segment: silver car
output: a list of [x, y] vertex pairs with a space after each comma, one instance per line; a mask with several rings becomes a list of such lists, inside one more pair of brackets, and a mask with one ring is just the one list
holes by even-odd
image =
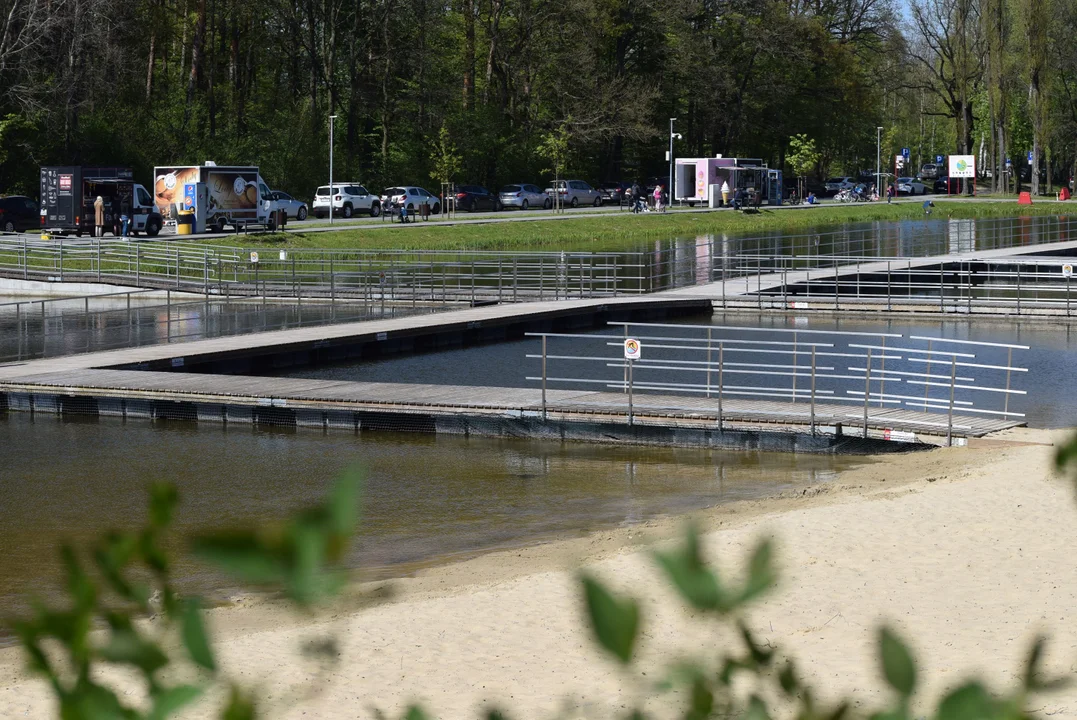
[[552, 207], [552, 201], [549, 195], [538, 187], [532, 184], [521, 183], [503, 186], [499, 192], [500, 202], [503, 208], [515, 207], [524, 210], [541, 207], [548, 210]]
[[306, 203], [298, 200], [286, 193], [281, 191], [271, 191], [269, 198], [273, 204], [273, 208], [279, 210], [285, 210], [289, 218], [294, 218], [301, 221], [306, 219], [308, 215], [308, 208]]
[[601, 206], [603, 201], [601, 194], [586, 182], [579, 180], [563, 180], [557, 182], [545, 191], [552, 197], [556, 194], [560, 195], [563, 203], [575, 208], [581, 205], [593, 205], [597, 207]]

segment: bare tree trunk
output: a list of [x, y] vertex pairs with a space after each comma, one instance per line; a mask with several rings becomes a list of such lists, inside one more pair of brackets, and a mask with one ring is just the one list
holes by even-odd
[[476, 48], [474, 0], [462, 0], [462, 9], [464, 24], [465, 45], [464, 53], [463, 105], [465, 111], [470, 111], [474, 107], [475, 81], [475, 68]]

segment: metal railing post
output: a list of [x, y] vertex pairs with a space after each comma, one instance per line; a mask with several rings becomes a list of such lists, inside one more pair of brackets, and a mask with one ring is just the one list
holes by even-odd
[[633, 372], [634, 360], [628, 360], [628, 365], [627, 369], [628, 375], [628, 425], [633, 426]]
[[793, 338], [792, 369], [793, 370], [792, 393], [792, 401], [794, 405], [796, 402], [797, 376], [797, 349], [798, 347], [797, 332], [793, 331]]
[[1010, 384], [1011, 379], [1012, 357], [1013, 348], [1008, 348], [1007, 355], [1006, 386], [1006, 393], [1004, 393], [1004, 412], [1008, 412], [1008, 407]]
[[953, 415], [956, 374], [956, 355], [953, 355], [951, 361], [951, 377], [949, 403], [948, 415], [947, 438], [947, 447], [952, 446]]
[[1020, 315], [1021, 307], [1021, 268], [1020, 264], [1016, 264], [1016, 306], [1017, 314]]
[[719, 341], [719, 362], [718, 385], [718, 428], [720, 432], [723, 431], [723, 409], [722, 392], [724, 369], [724, 341]]
[[711, 398], [711, 392], [712, 360], [712, 329], [708, 327], [707, 334], [707, 369], [706, 380], [707, 384], [706, 389], [706, 397]]
[[868, 409], [870, 393], [870, 385], [872, 361], [872, 351], [869, 347], [867, 354], [866, 374], [865, 375], [865, 393], [863, 415], [863, 436], [866, 440], [868, 436]]
[[891, 269], [891, 265], [890, 261], [887, 261], [887, 310], [889, 313], [892, 309], [892, 297], [891, 286], [892, 280]]
[[542, 339], [542, 414], [543, 422], [547, 422], [547, 407], [546, 394], [547, 372], [547, 336], [543, 334]]

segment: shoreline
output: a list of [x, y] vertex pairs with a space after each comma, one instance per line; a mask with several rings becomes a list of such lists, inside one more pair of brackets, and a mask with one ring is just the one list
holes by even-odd
[[[276, 716], [367, 717], [374, 705], [396, 716], [409, 700], [420, 699], [438, 717], [479, 717], [478, 709], [497, 702], [514, 717], [544, 717], [564, 706], [613, 708], [626, 691], [623, 676], [595, 651], [581, 623], [573, 572], [583, 564], [611, 584], [643, 598], [645, 628], [640, 668], [661, 668], [682, 649], [702, 650], [697, 637], [685, 642], [685, 621], [642, 550], [675, 536], [689, 518], [700, 525], [708, 555], [723, 569], [740, 566], [751, 543], [762, 533], [776, 537], [781, 586], [749, 612], [749, 625], [798, 658], [807, 677], [828, 697], [852, 691], [861, 705], [882, 702], [882, 684], [870, 653], [875, 617], [883, 614], [903, 629], [920, 658], [929, 696], [976, 666], [995, 684], [1017, 677], [1030, 635], [1040, 628], [1050, 632], [1046, 671], [1070, 671], [1077, 640], [1077, 622], [1060, 626], [1077, 583], [1072, 572], [1057, 572], [1035, 584], [1036, 573], [1065, 563], [1070, 539], [1077, 541], [1077, 508], [1071, 483], [1050, 474], [1051, 443], [1067, 432], [1015, 429], [965, 447], [879, 458], [843, 472], [832, 482], [619, 528], [493, 552], [416, 572], [413, 577], [360, 584], [350, 595], [351, 608], [338, 605], [319, 618], [299, 618], [270, 597], [242, 596], [208, 614], [220, 656], [232, 677], [263, 686]], [[45, 715], [50, 705], [40, 683], [23, 678], [18, 648], [0, 649], [0, 715]], [[295, 650], [300, 641], [329, 628], [339, 637], [343, 660], [311, 694], [307, 681], [317, 675]], [[1077, 717], [1077, 705], [1059, 694], [1044, 701], [1054, 717]], [[366, 607], [353, 607], [360, 594]]]

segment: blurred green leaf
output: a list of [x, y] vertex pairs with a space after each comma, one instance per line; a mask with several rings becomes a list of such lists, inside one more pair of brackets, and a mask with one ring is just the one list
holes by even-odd
[[692, 684], [690, 696], [690, 706], [688, 711], [685, 715], [685, 720], [705, 720], [709, 718], [714, 708], [714, 694], [702, 677], [698, 677]]
[[592, 628], [599, 643], [623, 663], [628, 664], [631, 660], [639, 628], [639, 612], [638, 603], [629, 597], [623, 600], [617, 598], [593, 577], [584, 574], [581, 579], [584, 589], [587, 608]]
[[984, 687], [978, 682], [973, 681], [961, 686], [951, 692], [940, 702], [936, 716], [940, 720], [983, 720], [993, 717], [995, 703]]
[[173, 484], [166, 483], [154, 483], [150, 488], [150, 524], [153, 529], [163, 529], [171, 524], [174, 509], [178, 502], [178, 492]]
[[771, 648], [766, 648], [756, 643], [753, 636], [748, 628], [743, 621], [737, 621], [738, 628], [748, 650], [750, 659], [753, 666], [768, 666], [774, 655], [774, 650]]
[[148, 677], [152, 676], [155, 672], [169, 663], [169, 659], [157, 644], [141, 636], [132, 624], [129, 616], [113, 614], [108, 618], [112, 626], [106, 645], [97, 652], [102, 658], [110, 662], [131, 665], [138, 668]]
[[428, 717], [421, 707], [414, 705], [408, 708], [404, 716], [404, 720], [427, 720]]
[[153, 699], [153, 704], [152, 708], [147, 716], [147, 720], [163, 720], [199, 698], [204, 693], [201, 688], [189, 685], [181, 685], [159, 692]]
[[786, 695], [794, 695], [799, 687], [799, 682], [797, 678], [793, 661], [789, 659], [779, 673], [779, 683], [781, 688]]
[[1029, 691], [1039, 691], [1057, 689], [1072, 683], [1072, 677], [1062, 676], [1049, 679], [1042, 678], [1041, 663], [1047, 640], [1042, 636], [1038, 636], [1030, 649], [1026, 663], [1023, 678], [1024, 688]]
[[78, 684], [72, 692], [63, 694], [60, 699], [60, 717], [64, 720], [132, 720], [138, 717], [138, 713], [122, 705], [115, 693], [107, 688], [88, 682]]
[[201, 606], [197, 598], [189, 598], [184, 604], [182, 619], [181, 634], [184, 645], [193, 662], [211, 672], [216, 671], [216, 664], [210, 646], [209, 639], [204, 626]]
[[739, 598], [739, 603], [745, 603], [764, 593], [774, 585], [776, 577], [772, 561], [772, 546], [770, 540], [763, 540], [756, 547], [749, 562], [747, 582]]
[[879, 649], [884, 675], [888, 683], [904, 697], [912, 696], [916, 683], [916, 675], [915, 664], [910, 652], [900, 638], [886, 626], [879, 629]]
[[749, 700], [748, 707], [743, 716], [743, 720], [770, 720], [770, 715], [765, 702], [757, 695], [753, 694]]
[[358, 470], [352, 470], [344, 473], [336, 480], [331, 490], [328, 500], [328, 506], [330, 522], [329, 531], [337, 536], [350, 537], [355, 531], [358, 523], [359, 511], [359, 499], [364, 473]]
[[240, 531], [201, 536], [193, 541], [193, 552], [197, 555], [245, 581], [256, 584], [267, 584], [281, 582], [285, 579], [285, 569], [278, 554], [263, 544], [254, 533]]
[[256, 716], [256, 707], [253, 699], [238, 686], [233, 684], [230, 692], [229, 701], [227, 705], [222, 712], [221, 716], [221, 720], [253, 720]]
[[697, 609], [704, 610], [714, 610], [722, 604], [722, 594], [716, 575], [706, 567], [701, 555], [698, 530], [694, 525], [689, 525], [686, 530], [683, 546], [670, 552], [656, 551], [654, 555], [658, 563], [669, 577], [684, 599]]
[[67, 588], [73, 599], [76, 608], [88, 608], [96, 605], [97, 595], [96, 587], [83, 570], [73, 549], [70, 545], [65, 544], [61, 548], [61, 559], [66, 572]]

